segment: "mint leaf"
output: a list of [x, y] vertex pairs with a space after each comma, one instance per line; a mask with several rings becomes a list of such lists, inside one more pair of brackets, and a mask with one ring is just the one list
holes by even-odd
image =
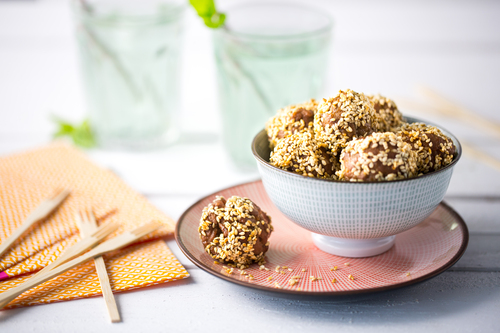
[[194, 7], [200, 17], [209, 17], [213, 15], [216, 11], [214, 0], [190, 0], [190, 4]]
[[199, 16], [203, 19], [206, 26], [210, 28], [217, 28], [223, 25], [226, 17], [225, 14], [217, 12], [214, 0], [190, 0], [190, 3], [194, 8]]
[[94, 137], [90, 126], [88, 120], [84, 120], [81, 124], [72, 124], [65, 121], [57, 117], [52, 117], [53, 121], [58, 125], [58, 130], [54, 134], [54, 138], [62, 137], [66, 136], [71, 138], [75, 145], [86, 148], [90, 148], [96, 146], [96, 142]]
[[208, 18], [204, 17], [204, 22], [207, 27], [212, 28], [217, 28], [223, 25], [226, 17], [225, 14], [221, 13], [217, 13]]
[[96, 144], [94, 137], [87, 119], [78, 126], [76, 126], [72, 134], [72, 138], [74, 143], [79, 146], [83, 147], [88, 148], [94, 147]]

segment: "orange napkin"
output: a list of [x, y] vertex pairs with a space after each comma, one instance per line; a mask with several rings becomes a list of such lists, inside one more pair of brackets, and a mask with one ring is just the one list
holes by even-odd
[[[190, 276], [161, 239], [154, 241], [128, 247], [104, 257], [111, 287], [114, 292], [129, 290], [167, 282], [185, 278]], [[5, 309], [90, 297], [102, 294], [100, 285], [93, 261], [89, 261], [24, 293], [9, 304]], [[3, 292], [21, 283], [30, 278], [31, 274], [0, 281], [0, 292]]]
[[[173, 234], [175, 222], [154, 207], [142, 196], [129, 187], [113, 173], [95, 166], [77, 149], [63, 143], [54, 143], [44, 148], [0, 158], [0, 242], [5, 240], [25, 219], [40, 202], [51, 195], [57, 188], [67, 188], [72, 191], [70, 195], [56, 211], [45, 220], [40, 222], [25, 236], [16, 242], [0, 259], [0, 280], [37, 271], [41, 269], [54, 260], [64, 249], [79, 239], [78, 229], [74, 221], [74, 215], [80, 210], [91, 206], [99, 220], [114, 221], [120, 224], [119, 234], [151, 220], [161, 222], [164, 226], [149, 236], [146, 241]], [[142, 286], [187, 277], [188, 273], [184, 269], [171, 254], [163, 242], [153, 242], [138, 246], [135, 254], [116, 254], [125, 269], [134, 269], [133, 258], [147, 259], [148, 254], [168, 258], [168, 262], [158, 267], [161, 277], [157, 277], [154, 283], [143, 275], [136, 281], [142, 281], [136, 286]], [[68, 284], [71, 296], [60, 296], [66, 299], [93, 296], [97, 291], [88, 289], [79, 292], [78, 284]], [[118, 279], [115, 283], [115, 290], [127, 290], [131, 285]], [[0, 288], [8, 288], [26, 277], [1, 282]], [[93, 262], [78, 267], [58, 278], [62, 278], [72, 272], [84, 272]], [[82, 283], [91, 283], [92, 274], [82, 275]], [[38, 304], [54, 300], [37, 296]], [[113, 260], [108, 268], [114, 270]], [[35, 294], [42, 286], [32, 290]], [[170, 271], [173, 267], [171, 274], [160, 273]], [[55, 279], [45, 283], [50, 285]], [[25, 305], [36, 304], [30, 301]]]

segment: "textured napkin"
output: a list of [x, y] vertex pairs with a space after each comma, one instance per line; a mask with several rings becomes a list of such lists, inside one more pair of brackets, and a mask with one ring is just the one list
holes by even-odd
[[[121, 224], [117, 234], [153, 220], [163, 223], [163, 227], [141, 240], [149, 242], [116, 252], [110, 258], [105, 258], [114, 290], [124, 290], [188, 277], [188, 274], [162, 241], [150, 241], [158, 238], [173, 234], [175, 222], [159, 211], [142, 196], [129, 187], [113, 173], [98, 167], [90, 162], [80, 151], [66, 144], [55, 143], [44, 148], [0, 158], [0, 242], [4, 241], [44, 199], [49, 197], [56, 189], [66, 188], [71, 190], [71, 194], [56, 211], [46, 219], [38, 223], [22, 238], [15, 243], [0, 259], [0, 279], [8, 279], [0, 283], [0, 290], [5, 290], [23, 281], [28, 277], [11, 278], [40, 270], [55, 259], [66, 248], [80, 238], [74, 218], [76, 212], [91, 206], [98, 220], [113, 221]], [[21, 306], [93, 296], [101, 292], [92, 262], [80, 266], [28, 292], [11, 304], [15, 306]]]
[[[190, 276], [162, 240], [156, 240], [128, 247], [104, 257], [111, 287], [114, 292], [134, 289], [186, 278]], [[90, 297], [102, 294], [100, 285], [93, 261], [92, 260], [79, 266], [24, 293], [9, 304], [5, 309]], [[20, 284], [30, 278], [31, 274], [0, 281], [0, 293]]]

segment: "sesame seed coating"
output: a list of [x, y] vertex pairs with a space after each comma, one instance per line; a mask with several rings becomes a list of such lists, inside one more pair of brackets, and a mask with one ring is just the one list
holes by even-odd
[[264, 257], [269, 247], [268, 240], [273, 230], [271, 218], [249, 199], [233, 196], [227, 200], [221, 196], [217, 196], [215, 200], [203, 209], [198, 230], [205, 250], [212, 258], [234, 264], [241, 269], [248, 267], [251, 263], [256, 262], [261, 265], [264, 264]]
[[312, 99], [305, 103], [288, 106], [282, 109], [278, 110], [277, 115], [268, 120], [265, 127], [267, 132], [270, 144], [270, 148], [272, 149], [277, 145], [278, 141], [294, 133], [306, 131], [313, 131], [313, 126], [314, 114], [316, 111], [318, 104], [314, 99]]
[[346, 91], [340, 90], [336, 96], [324, 100], [318, 105], [318, 109], [314, 117], [314, 131], [317, 140], [326, 143], [335, 155], [339, 154], [341, 149], [345, 147], [349, 141], [368, 135], [374, 131], [378, 130], [378, 125], [379, 121], [372, 104], [364, 94], [347, 89]]
[[271, 149], [269, 163], [276, 167], [308, 177], [313, 177], [322, 179], [358, 182], [363, 181], [388, 181], [414, 177], [437, 170], [451, 163], [456, 155], [456, 149], [452, 140], [435, 127], [419, 123], [408, 124], [392, 99], [379, 95], [366, 95], [348, 89], [342, 90], [336, 95], [318, 103], [313, 99], [306, 103], [293, 105], [280, 109], [277, 115], [265, 123]]
[[311, 132], [298, 132], [279, 141], [277, 145], [271, 153], [270, 160], [271, 164], [284, 170], [291, 171], [305, 176], [326, 179], [335, 179], [335, 172], [336, 158], [328, 148], [326, 144], [317, 141]]
[[379, 115], [378, 119], [378, 127], [381, 132], [397, 132], [401, 127], [406, 122], [402, 114], [398, 109], [394, 101], [377, 93], [376, 95], [367, 95], [367, 97], [373, 104], [375, 112]]
[[404, 124], [401, 129], [397, 134], [404, 141], [410, 144], [412, 148], [417, 154], [417, 162], [418, 172], [423, 174], [437, 170], [451, 163], [453, 160], [456, 149], [452, 140], [442, 133], [438, 128], [422, 123], [412, 123], [410, 124]]
[[383, 133], [374, 133], [362, 139], [354, 140], [348, 143], [347, 147], [343, 151], [340, 158], [341, 164], [341, 169], [337, 174], [340, 180], [355, 181], [386, 181], [409, 178], [417, 175], [417, 159], [416, 152], [412, 150], [411, 146], [399, 138], [396, 134], [389, 132]]

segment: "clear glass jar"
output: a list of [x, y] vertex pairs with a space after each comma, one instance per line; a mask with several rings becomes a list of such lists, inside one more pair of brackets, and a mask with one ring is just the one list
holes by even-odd
[[73, 1], [76, 24], [76, 32], [79, 48], [90, 124], [99, 145], [104, 147], [138, 149], [159, 147], [174, 141], [178, 135], [178, 115], [180, 111], [179, 98], [179, 83], [180, 51], [183, 15], [186, 5], [184, 1], [114, 1], [110, 0], [92, 1]]
[[223, 140], [225, 147], [235, 164], [241, 168], [255, 168], [255, 162], [251, 152], [251, 143], [253, 138], [264, 126], [266, 121], [276, 113], [278, 109], [291, 104], [304, 102], [312, 98], [320, 98], [327, 70], [328, 56], [331, 38], [332, 20], [327, 14], [311, 8], [288, 4], [261, 4], [240, 5], [226, 11], [226, 25], [214, 32], [214, 39], [217, 68], [219, 101], [223, 122]]

